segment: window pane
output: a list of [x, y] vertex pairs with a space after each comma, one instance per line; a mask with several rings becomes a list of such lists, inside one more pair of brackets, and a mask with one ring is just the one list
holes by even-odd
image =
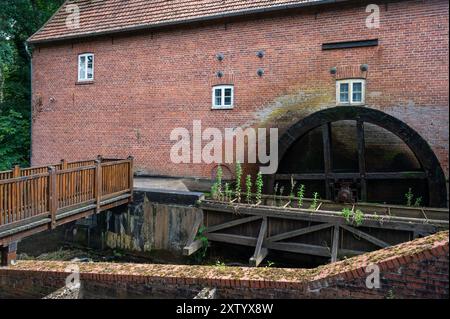
[[84, 78], [85, 80], [86, 68], [86, 58], [85, 56], [81, 56], [79, 62], [79, 79], [83, 80]]
[[87, 58], [87, 77], [88, 79], [92, 79], [93, 77], [93, 56], [91, 55], [90, 54]]
[[362, 102], [362, 94], [360, 93], [353, 93], [352, 100], [353, 98], [353, 102]]
[[362, 102], [362, 83], [360, 82], [355, 82], [357, 83], [353, 83], [353, 87], [352, 98], [353, 102]]
[[340, 85], [340, 102], [348, 102], [349, 100], [349, 84], [347, 83], [343, 83], [341, 84]]
[[232, 92], [231, 88], [227, 88], [226, 90], [225, 88], [225, 97], [231, 97], [232, 93]]
[[220, 89], [215, 89], [214, 91], [215, 101], [215, 105], [217, 106], [221, 106], [222, 104], [222, 90]]
[[225, 103], [224, 104], [228, 106], [231, 106], [232, 102], [231, 104], [231, 97], [225, 97]]

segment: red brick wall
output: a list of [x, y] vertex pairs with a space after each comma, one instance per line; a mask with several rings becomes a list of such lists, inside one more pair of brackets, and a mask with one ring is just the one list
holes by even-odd
[[[70, 160], [90, 158], [99, 154], [117, 157], [135, 156], [138, 168], [149, 173], [178, 176], [211, 177], [211, 166], [200, 164], [171, 164], [169, 152], [173, 143], [169, 139], [171, 130], [176, 127], [192, 128], [192, 120], [201, 119], [204, 127], [234, 127], [256, 125], [284, 128], [311, 113], [335, 105], [335, 81], [329, 72], [331, 67], [358, 69], [363, 62], [369, 65], [366, 102], [369, 107], [380, 109], [401, 119], [418, 131], [432, 146], [448, 177], [448, 1], [402, 1], [381, 5], [381, 23], [379, 29], [369, 29], [364, 25], [367, 14], [364, 7], [345, 4], [293, 12], [287, 15], [207, 24], [195, 27], [184, 27], [124, 36], [106, 37], [35, 48], [33, 55], [33, 102], [37, 110], [34, 114], [32, 156], [33, 164], [51, 163], [63, 158]], [[224, 71], [224, 81], [235, 84], [235, 108], [231, 110], [211, 110], [211, 86], [218, 82], [216, 71]], [[84, 52], [95, 52], [95, 84], [77, 85], [77, 55]], [[321, 50], [321, 43], [370, 39], [379, 38], [380, 46], [373, 47], [326, 51]], [[226, 58], [220, 63], [214, 56], [221, 51]], [[257, 50], [265, 50], [266, 54], [262, 60], [256, 56]], [[257, 74], [257, 68], [264, 68], [265, 74], [260, 78]]]
[[[123, 298], [156, 296], [170, 298], [180, 297], [191, 298], [204, 287], [217, 287], [218, 298], [445, 298], [449, 298], [449, 231], [413, 241], [313, 269], [242, 268], [230, 267], [167, 265], [134, 264], [80, 263], [81, 281], [85, 296]], [[68, 273], [64, 272], [70, 262], [42, 261], [20, 261], [17, 265], [6, 268], [0, 268], [0, 298], [41, 297], [63, 286]], [[377, 265], [380, 270], [380, 289], [370, 289], [366, 288], [366, 268], [370, 265]]]

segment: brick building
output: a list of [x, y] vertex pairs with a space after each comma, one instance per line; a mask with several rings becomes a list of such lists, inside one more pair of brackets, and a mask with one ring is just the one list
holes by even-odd
[[[50, 163], [62, 158], [73, 160], [89, 158], [100, 154], [110, 157], [134, 156], [139, 172], [151, 175], [210, 178], [215, 164], [173, 164], [170, 159], [170, 150], [174, 143], [169, 137], [175, 127], [192, 128], [193, 120], [201, 120], [203, 127], [229, 128], [246, 127], [278, 127], [281, 134], [296, 123], [319, 111], [356, 105], [383, 112], [406, 124], [426, 141], [440, 163], [432, 170], [441, 170], [448, 178], [448, 104], [448, 2], [439, 0], [421, 1], [405, 1], [241, 0], [159, 0], [101, 1], [74, 0], [66, 2], [47, 24], [28, 40], [33, 47], [32, 76], [33, 103], [32, 164]], [[376, 165], [389, 156], [387, 171], [404, 164], [403, 171], [413, 171], [423, 166], [414, 159], [417, 149], [407, 147], [403, 141], [387, 130], [369, 124], [366, 128], [367, 166]], [[339, 144], [341, 163], [359, 161], [345, 157], [357, 153], [352, 149], [356, 139], [348, 134], [350, 126], [341, 121], [342, 130], [332, 136]], [[314, 147], [314, 135], [300, 145]], [[305, 167], [314, 172], [314, 157]], [[382, 186], [372, 185], [373, 193], [377, 193]], [[403, 183], [401, 193], [409, 186]]]

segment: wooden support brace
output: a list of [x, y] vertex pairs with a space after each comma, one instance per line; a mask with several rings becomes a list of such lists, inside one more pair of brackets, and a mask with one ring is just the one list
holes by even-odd
[[266, 238], [267, 238], [267, 219], [265, 216], [262, 221], [260, 230], [255, 250], [254, 254], [250, 259], [249, 264], [250, 262], [250, 266], [257, 267], [258, 267], [260, 263], [264, 260], [268, 253], [267, 249], [262, 247]]
[[203, 215], [204, 214], [200, 213], [196, 216], [192, 230], [187, 241], [186, 245], [183, 249], [183, 255], [186, 256], [190, 256], [201, 248], [203, 244], [201, 240], [196, 240], [197, 235], [200, 227], [203, 222]]
[[96, 213], [100, 213], [102, 194], [102, 170], [101, 159], [97, 159], [95, 162], [95, 167], [96, 165], [95, 172], [95, 187], [96, 209]]
[[366, 233], [356, 229], [350, 226], [346, 225], [341, 225], [342, 228], [348, 231], [353, 233], [358, 236], [382, 248], [385, 248], [391, 246], [391, 245], [377, 238]]
[[334, 225], [330, 223], [323, 223], [325, 224], [320, 224], [308, 227], [303, 228], [296, 230], [275, 235], [268, 238], [267, 239], [268, 242], [273, 242], [295, 237], [314, 232], [328, 228], [332, 227]]
[[252, 217], [240, 218], [242, 219], [237, 219], [217, 225], [212, 226], [207, 228], [207, 232], [209, 233], [224, 229], [229, 228], [246, 223], [258, 220], [262, 218], [261, 216], [250, 216]]
[[339, 242], [339, 226], [335, 225], [337, 226], [334, 226], [333, 237], [332, 245], [331, 260], [332, 263], [337, 261], [338, 256]]
[[56, 227], [56, 215], [58, 207], [58, 203], [57, 182], [56, 168], [54, 166], [50, 166], [49, 168], [48, 166], [49, 178], [48, 194], [49, 204], [49, 211], [51, 220], [50, 229], [55, 229]]

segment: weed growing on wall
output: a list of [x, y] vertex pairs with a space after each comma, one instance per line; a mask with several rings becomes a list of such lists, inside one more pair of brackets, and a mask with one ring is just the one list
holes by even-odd
[[236, 185], [235, 189], [236, 197], [238, 202], [241, 202], [241, 188], [242, 172], [242, 168], [240, 163], [239, 160], [236, 164], [236, 173], [235, 171], [236, 177]]
[[303, 206], [303, 202], [305, 193], [305, 185], [303, 184], [301, 184], [297, 193], [298, 203], [298, 208], [301, 208]]
[[251, 175], [247, 175], [246, 178], [246, 197], [247, 203], [249, 203], [251, 202], [252, 188], [252, 182]]
[[313, 200], [310, 207], [311, 210], [316, 210], [318, 206], [319, 194], [318, 192], [314, 192], [313, 199]]
[[258, 203], [262, 200], [262, 196], [263, 182], [262, 173], [260, 172], [258, 172], [256, 179], [255, 186], [256, 184], [256, 202]]

